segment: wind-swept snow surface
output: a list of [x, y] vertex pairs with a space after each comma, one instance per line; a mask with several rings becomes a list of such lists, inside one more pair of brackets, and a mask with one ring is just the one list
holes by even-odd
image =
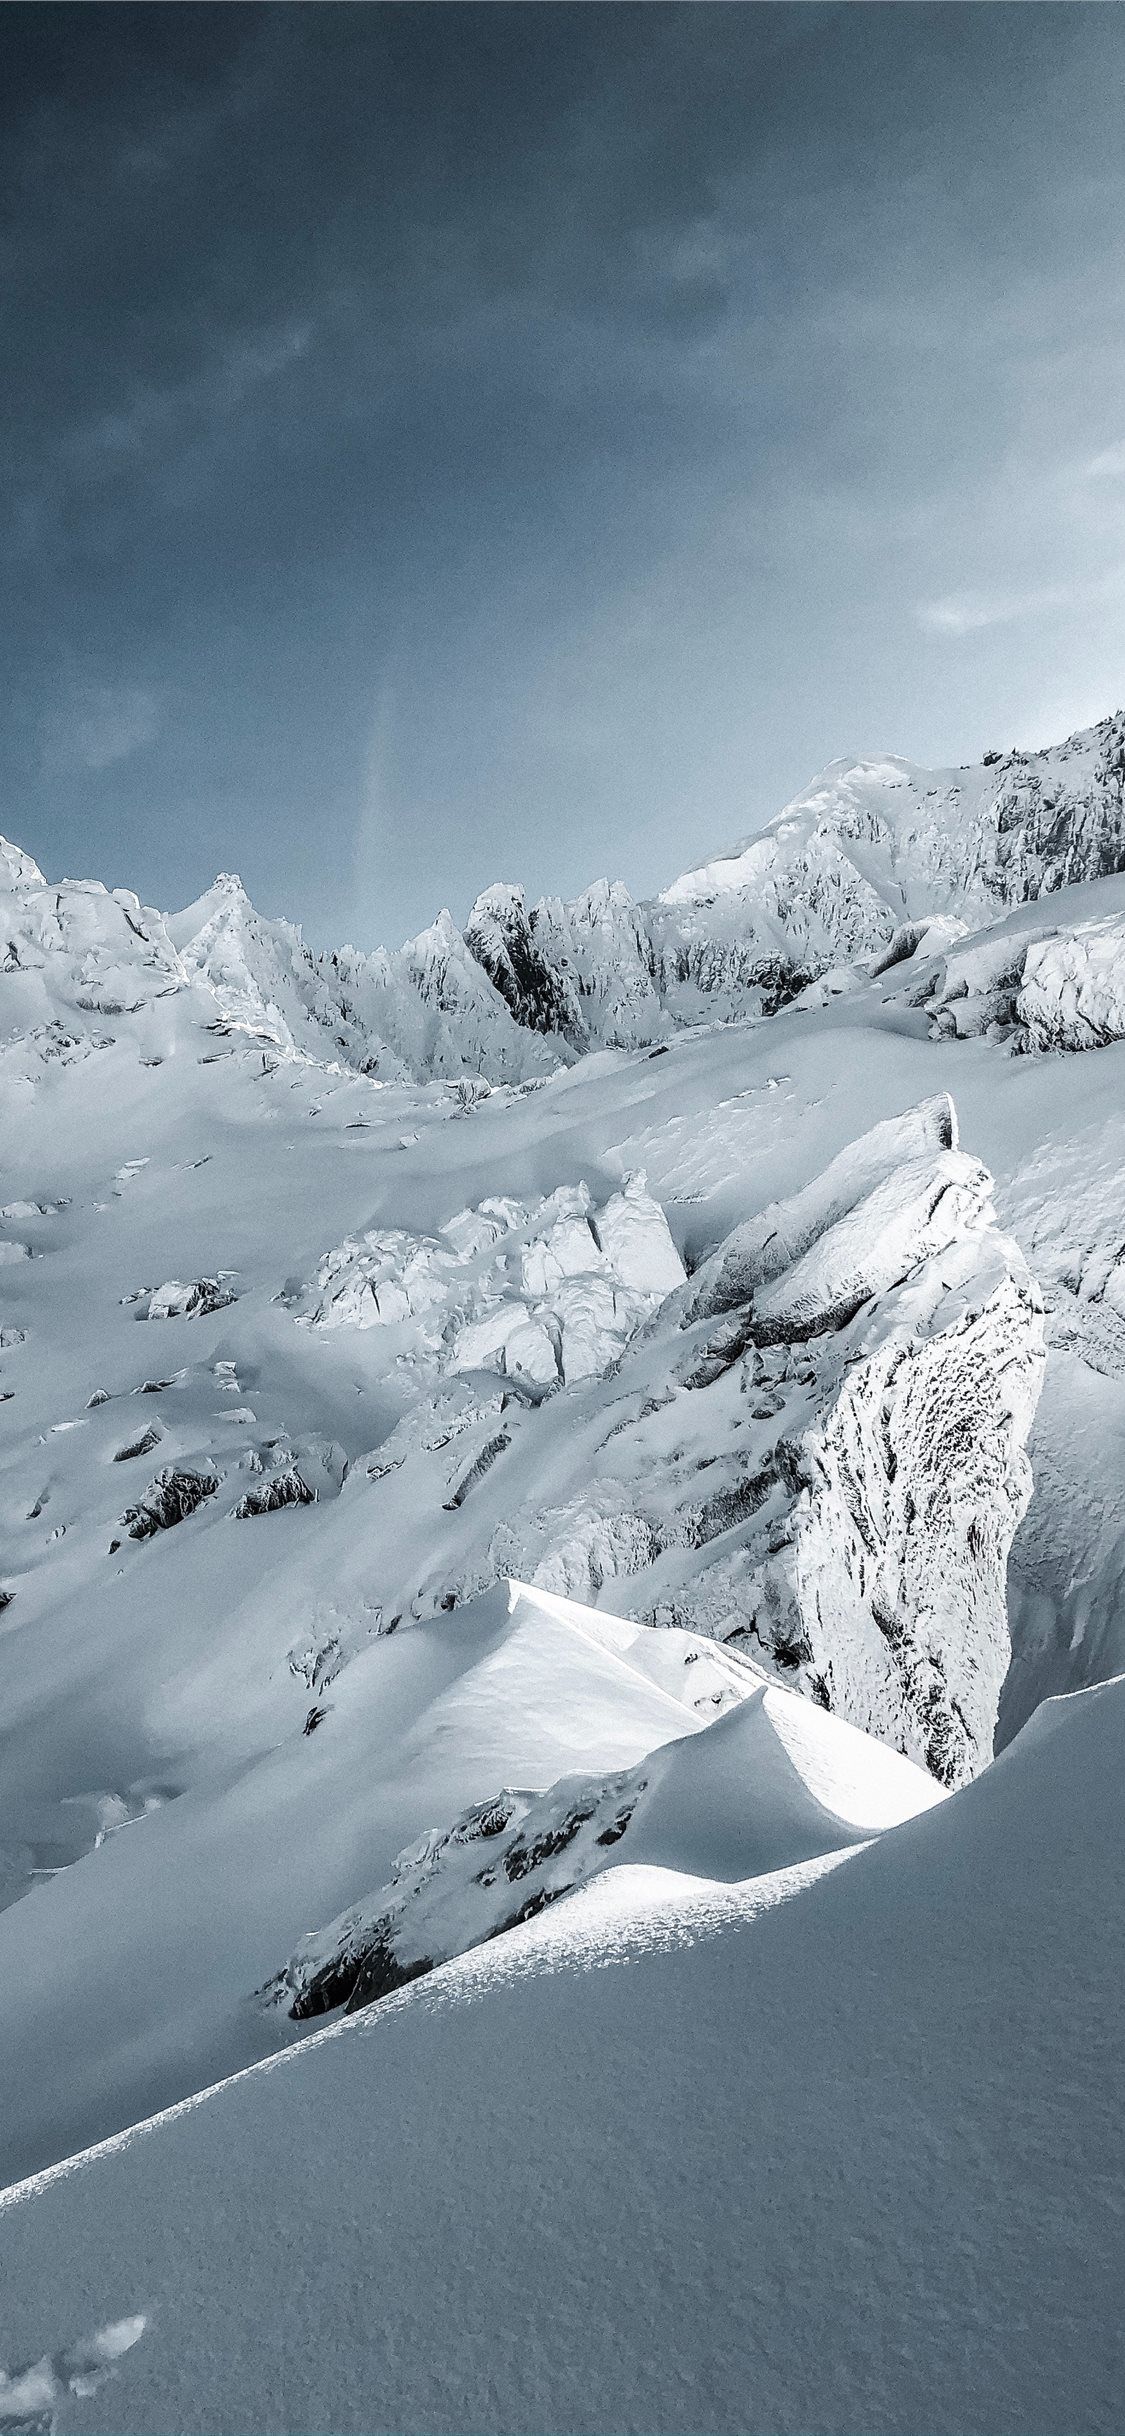
[[1120, 1760], [1125, 1698], [1116, 1684], [1047, 1709], [984, 1779], [856, 1852], [726, 1884], [654, 1863], [616, 1868], [521, 1930], [166, 2119], [10, 2196], [0, 2214], [7, 2364], [16, 2375], [94, 2320], [148, 2319], [113, 2378], [66, 2417], [83, 2432], [268, 2430], [729, 2431], [731, 2436], [957, 2430], [967, 2436], [1117, 2436], [1123, 2382], [1119, 1982], [1125, 1866]]

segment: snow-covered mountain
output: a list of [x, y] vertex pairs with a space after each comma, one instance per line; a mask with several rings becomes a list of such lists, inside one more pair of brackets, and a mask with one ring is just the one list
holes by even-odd
[[[297, 997], [315, 1022], [335, 1031], [338, 1053], [371, 1071], [446, 1077], [475, 1070], [494, 1080], [518, 1080], [589, 1046], [649, 1046], [680, 1024], [770, 1011], [828, 968], [876, 954], [905, 925], [948, 915], [975, 927], [1010, 907], [1125, 869], [1125, 712], [1054, 748], [989, 756], [982, 765], [933, 771], [887, 756], [834, 763], [759, 834], [679, 878], [654, 902], [635, 904], [622, 884], [602, 881], [569, 904], [550, 897], [530, 906], [517, 885], [493, 886], [477, 899], [462, 937], [448, 914], [399, 953], [308, 958], [299, 974], [300, 944], [286, 924], [267, 926], [278, 942], [271, 956], [256, 917], [255, 987], [276, 1005], [275, 966], [292, 973]], [[178, 921], [197, 933], [190, 962], [223, 985], [227, 958], [206, 899]], [[497, 999], [518, 1027], [514, 1037]]]
[[[592, 1046], [651, 1046], [682, 1025], [771, 1012], [831, 968], [874, 956], [906, 931], [942, 916], [977, 927], [1004, 909], [1125, 868], [1125, 712], [1046, 751], [993, 756], [979, 767], [933, 772], [891, 757], [835, 763], [756, 837], [680, 877], [655, 902], [635, 904], [622, 884], [602, 882], [568, 904], [551, 898], [529, 907], [519, 886], [492, 886], [477, 900], [462, 935], [447, 911], [401, 950], [311, 952], [292, 923], [258, 914], [236, 877], [224, 873], [200, 900], [163, 921], [125, 892], [68, 882], [49, 887], [29, 856], [4, 844], [0, 864], [5, 970], [50, 968], [53, 997], [84, 1014], [125, 1003], [114, 992], [203, 985], [217, 1001], [218, 1019], [259, 1034], [270, 1046], [342, 1063], [382, 1079], [524, 1081], [546, 1074]], [[131, 958], [126, 981], [115, 948], [130, 925], [149, 950], [143, 984]]]
[[[399, 2227], [380, 2425], [910, 2428], [939, 2389], [942, 2427], [1115, 2426], [1088, 2255], [1112, 2249], [1095, 2177], [1056, 2210], [1047, 2117], [1009, 2170], [1007, 2233], [984, 2204], [1027, 2080], [1067, 2071], [1066, 2139], [1109, 2156], [1095, 2065], [1075, 2077], [1065, 2007], [1092, 2058], [1116, 2029], [1105, 1940], [1122, 1818], [1112, 1675], [1125, 1669], [1125, 1253], [1125, 842], [1121, 719], [1049, 753], [938, 774], [891, 762], [838, 765], [764, 834], [639, 907], [617, 886], [533, 909], [506, 887], [396, 953], [315, 955], [229, 878], [171, 917], [91, 882], [51, 882], [14, 846], [0, 860], [0, 2181], [37, 2173], [223, 2082], [203, 2106], [0, 2205], [14, 2314], [0, 2354], [0, 2429], [374, 2423], [354, 2328], [320, 2370], [261, 2369], [262, 2411], [250, 2411], [212, 2247], [183, 2192], [239, 2170], [260, 2216], [252, 2271], [272, 2312], [285, 2208], [322, 2227], [317, 2309], [334, 2326], [343, 2224], [373, 2230], [353, 2196], [329, 2236], [313, 2146], [293, 2169], [292, 2110], [317, 2118], [342, 2191], [354, 2133]], [[816, 2156], [842, 2189], [869, 2172], [868, 2248], [905, 2202], [913, 2271], [885, 2297], [892, 2372], [853, 2343], [835, 2372], [852, 2214], [793, 2217], [774, 2299], [809, 2336], [786, 2408], [765, 2337], [734, 2372], [674, 2308], [626, 2408], [593, 2299], [623, 2224], [633, 2280], [683, 2215], [688, 2160], [720, 2243], [723, 2286], [769, 2252], [768, 2199]], [[587, 2409], [549, 2342], [529, 2384], [504, 2306], [459, 2387], [453, 2335], [428, 2384], [407, 2331], [461, 2285], [443, 2243], [420, 2265], [421, 2222], [452, 2156], [454, 2248], [476, 2224], [547, 2293], [556, 2224], [573, 2261], [576, 2343], [603, 2366]], [[1040, 2226], [1043, 2276], [1077, 2333], [1070, 2374], [1015, 2343], [1011, 2224]], [[531, 2206], [529, 2124], [580, 2124], [587, 2207], [580, 2241], [551, 2131], [548, 2214]], [[197, 2413], [179, 2347], [180, 2300], [221, 2331]], [[969, 2186], [981, 2232], [955, 2272], [924, 2231], [926, 2191], [946, 2233]], [[62, 2294], [109, 2190], [123, 2218], [68, 2318]], [[306, 2024], [350, 2006], [383, 2027], [316, 2044]], [[927, 2310], [962, 2364], [936, 2387]], [[481, 2048], [505, 2058], [470, 2124]], [[382, 2054], [395, 2096], [374, 2105], [364, 2077]]]

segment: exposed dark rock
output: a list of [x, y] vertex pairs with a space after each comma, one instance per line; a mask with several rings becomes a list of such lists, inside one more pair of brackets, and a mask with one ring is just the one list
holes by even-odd
[[150, 1454], [161, 1442], [163, 1433], [158, 1425], [152, 1425], [143, 1432], [141, 1436], [116, 1450], [112, 1461], [119, 1462], [132, 1460]]
[[455, 1511], [460, 1507], [472, 1488], [483, 1478], [499, 1455], [511, 1443], [508, 1433], [500, 1432], [487, 1443], [463, 1477], [450, 1499], [445, 1502], [444, 1511]]
[[265, 1478], [260, 1485], [247, 1490], [232, 1509], [232, 1519], [244, 1519], [269, 1513], [290, 1505], [307, 1505], [316, 1501], [316, 1492], [310, 1489], [294, 1465]]
[[140, 1501], [121, 1517], [132, 1539], [143, 1540], [183, 1521], [216, 1492], [219, 1484], [216, 1474], [195, 1472], [169, 1467], [156, 1476]]

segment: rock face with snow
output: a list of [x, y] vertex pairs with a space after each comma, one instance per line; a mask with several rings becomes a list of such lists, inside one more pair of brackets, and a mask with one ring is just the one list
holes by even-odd
[[579, 1050], [598, 1045], [633, 1047], [654, 1041], [667, 1026], [656, 951], [644, 914], [621, 884], [602, 882], [568, 905], [553, 897], [528, 909], [522, 889], [509, 886], [492, 887], [476, 901], [466, 929], [466, 942], [507, 1003], [518, 1022], [536, 1031], [558, 1035]]
[[[1009, 1648], [1004, 1589], [1008, 1546], [1031, 1489], [1024, 1449], [1042, 1376], [1042, 1305], [1020, 1252], [995, 1226], [988, 1171], [957, 1148], [952, 1105], [944, 1095], [873, 1129], [797, 1196], [739, 1227], [688, 1280], [668, 1290], [626, 1347], [609, 1306], [601, 1321], [584, 1279], [575, 1300], [585, 1329], [579, 1362], [532, 1381], [522, 1346], [528, 1306], [447, 1320], [443, 1300], [421, 1312], [447, 1367], [466, 1373], [411, 1409], [372, 1460], [368, 1546], [398, 1614], [425, 1617], [510, 1575], [581, 1602], [623, 1607], [655, 1624], [682, 1624], [749, 1652], [833, 1711], [879, 1736], [953, 1785], [988, 1759]], [[438, 1510], [447, 1518], [402, 1565], [401, 1512]], [[629, 1211], [648, 1262], [658, 1236], [638, 1197], [624, 1196], [615, 1223]], [[400, 1293], [419, 1252], [397, 1250], [388, 1287]], [[422, 1260], [419, 1300], [435, 1292], [433, 1251]], [[486, 1386], [481, 1368], [504, 1369], [508, 1378]]]
[[399, 953], [363, 955], [349, 948], [317, 958], [291, 923], [258, 915], [236, 876], [221, 875], [209, 893], [169, 923], [187, 972], [215, 995], [222, 1018], [289, 1054], [329, 1057], [383, 1080], [425, 1079], [455, 1080], [465, 1074], [483, 1074], [495, 1081], [520, 1081], [559, 1062], [515, 1025], [504, 1002], [469, 951], [447, 912]]
[[911, 992], [912, 1003], [923, 1007], [939, 1035], [961, 1038], [986, 1036], [1006, 1042], [1015, 1052], [1074, 1052], [1103, 1047], [1125, 1038], [1125, 914], [1115, 912], [1096, 918], [1034, 927], [1001, 925], [949, 950], [931, 970], [924, 970]]

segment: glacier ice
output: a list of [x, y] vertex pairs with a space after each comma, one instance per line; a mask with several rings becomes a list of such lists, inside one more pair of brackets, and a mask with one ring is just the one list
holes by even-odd
[[662, 1210], [637, 1175], [598, 1209], [585, 1185], [562, 1187], [536, 1204], [495, 1196], [454, 1216], [431, 1237], [378, 1228], [338, 1246], [323, 1257], [308, 1288], [291, 1296], [300, 1323], [315, 1329], [394, 1327], [404, 1330], [403, 1355], [449, 1371], [495, 1370], [540, 1389], [602, 1375], [620, 1356], [633, 1333], [685, 1274]]

